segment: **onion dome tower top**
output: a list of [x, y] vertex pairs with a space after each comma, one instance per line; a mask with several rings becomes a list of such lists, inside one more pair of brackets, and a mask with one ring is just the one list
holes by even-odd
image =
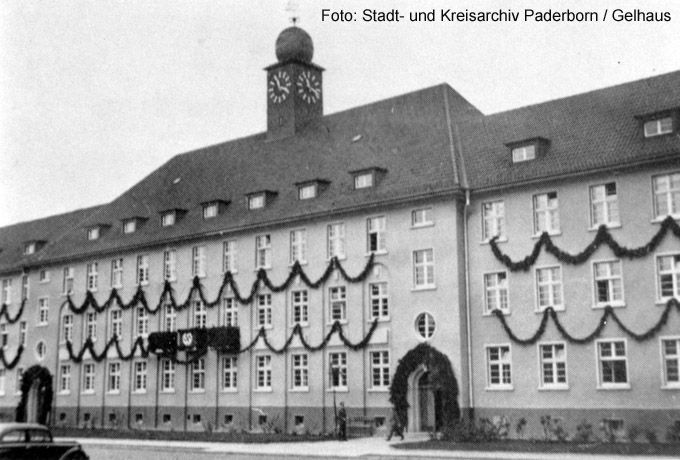
[[279, 35], [276, 41], [275, 48], [277, 60], [281, 63], [291, 61], [297, 61], [307, 63], [311, 63], [314, 49], [312, 40], [309, 34], [299, 27], [292, 26], [283, 30]]

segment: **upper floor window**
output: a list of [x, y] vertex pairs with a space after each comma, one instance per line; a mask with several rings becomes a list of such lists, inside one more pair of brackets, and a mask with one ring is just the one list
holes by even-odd
[[671, 255], [657, 256], [657, 287], [659, 295], [659, 300], [665, 301], [672, 298], [680, 299], [680, 254], [675, 254]]
[[675, 173], [655, 176], [653, 178], [654, 208], [654, 217], [658, 220], [670, 215], [674, 218], [680, 218], [680, 172]]
[[206, 277], [206, 250], [205, 246], [197, 246], [192, 248], [192, 276], [196, 277]]
[[63, 285], [62, 290], [63, 294], [68, 295], [74, 293], [74, 282], [75, 272], [74, 267], [65, 267], [63, 271]]
[[175, 224], [176, 220], [176, 212], [173, 210], [169, 211], [165, 211], [161, 213], [161, 225], [164, 227], [171, 226]]
[[673, 120], [671, 116], [660, 118], [644, 122], [644, 136], [647, 138], [661, 135], [665, 134], [669, 134], [673, 132]]
[[238, 304], [235, 298], [231, 297], [224, 297], [222, 300], [222, 309], [223, 319], [222, 324], [225, 326], [230, 326], [234, 327], [238, 326]]
[[119, 339], [122, 337], [122, 310], [117, 308], [110, 311], [110, 319], [111, 337], [115, 337]]
[[176, 330], [177, 316], [177, 312], [170, 301], [164, 304], [163, 314], [164, 312], [164, 330], [168, 332], [173, 332]]
[[306, 229], [297, 229], [290, 232], [290, 262], [291, 264], [297, 261], [301, 263], [306, 263]]
[[200, 300], [193, 300], [193, 326], [196, 328], [207, 328], [207, 311], [206, 306], [204, 302]]
[[136, 336], [141, 337], [147, 337], [149, 332], [149, 317], [148, 312], [144, 306], [142, 304], [136, 308]]
[[345, 255], [345, 228], [344, 223], [336, 223], [332, 224], [329, 224], [327, 228], [327, 254], [329, 259], [334, 257], [343, 258]]
[[612, 182], [604, 184], [590, 187], [591, 221], [591, 227], [597, 227], [601, 225], [616, 226], [620, 224], [619, 211], [617, 196], [617, 190], [616, 183]]
[[271, 234], [267, 234], [263, 235], [256, 236], [256, 269], [265, 268], [271, 268], [271, 258], [272, 254], [271, 239]]
[[559, 210], [557, 192], [549, 192], [549, 193], [534, 195], [533, 197], [534, 219], [534, 233], [539, 234], [546, 232], [553, 234], [560, 232], [560, 227]]
[[329, 289], [330, 307], [330, 321], [346, 321], [346, 309], [347, 305], [346, 294], [346, 288], [343, 286], [336, 287], [332, 287]]
[[137, 285], [147, 285], [149, 282], [149, 255], [139, 255], [137, 258]]
[[[19, 324], [19, 345], [23, 346], [25, 347], [27, 343], [27, 322], [25, 321], [20, 321]], [[44, 342], [40, 342], [43, 343], [44, 346]]]
[[237, 244], [235, 240], [225, 241], [223, 244], [223, 271], [224, 273], [228, 272], [235, 273], [237, 272], [236, 258], [237, 254]]
[[111, 288], [121, 288], [123, 285], [123, 258], [117, 258], [112, 260], [111, 267]]
[[614, 261], [593, 262], [595, 292], [596, 306], [602, 307], [607, 306], [620, 306], [624, 305], [623, 288], [623, 282], [621, 266], [621, 262], [618, 260]]
[[208, 203], [203, 204], [203, 218], [205, 219], [209, 219], [217, 216], [218, 214], [218, 203], [216, 202], [212, 202]]
[[100, 228], [98, 227], [92, 227], [87, 230], [87, 234], [88, 240], [95, 240], [99, 239], [100, 235]]
[[292, 324], [308, 325], [308, 290], [300, 290], [298, 291], [292, 291], [292, 305], [291, 309], [292, 317]]
[[373, 187], [374, 183], [374, 174], [371, 172], [363, 172], [365, 173], [356, 174], [354, 177], [354, 189], [360, 189]]
[[264, 208], [265, 204], [266, 197], [264, 192], [262, 193], [258, 193], [250, 195], [247, 200], [248, 208], [252, 210], [257, 209]]
[[389, 306], [388, 285], [384, 282], [380, 283], [373, 283], [369, 284], [369, 289], [370, 315], [371, 319], [379, 318], [382, 319], [389, 319]]
[[312, 183], [310, 184], [306, 184], [298, 186], [298, 196], [299, 200], [311, 199], [317, 196], [317, 183]]
[[370, 253], [374, 252], [377, 253], [382, 253], [386, 251], [385, 235], [386, 229], [386, 218], [383, 216], [368, 218], [367, 221], [367, 251]]
[[429, 313], [420, 313], [417, 317], [415, 323], [415, 328], [418, 335], [420, 339], [428, 340], [432, 338], [436, 329], [436, 325], [434, 317]]
[[486, 202], [482, 204], [483, 232], [483, 240], [487, 241], [496, 236], [497, 236], [501, 239], [505, 239], [505, 218], [504, 201], [494, 201], [492, 202]]
[[495, 310], [499, 310], [504, 313], [509, 313], [508, 294], [508, 287], [507, 272], [497, 272], [495, 273], [489, 273], [484, 275], [485, 301], [485, 312], [490, 313]]
[[61, 333], [62, 335], [61, 339], [65, 342], [72, 342], [73, 338], [73, 325], [74, 319], [73, 315], [69, 313], [70, 314], [64, 314], [62, 318], [62, 329]]
[[2, 282], [2, 303], [5, 304], [10, 304], [11, 302], [11, 292], [12, 292], [11, 288], [12, 280], [10, 279], [3, 279]]
[[176, 281], [176, 249], [169, 249], [164, 251], [163, 258], [163, 270], [164, 280], [169, 281]]
[[432, 211], [431, 207], [416, 209], [411, 212], [411, 223], [412, 227], [423, 227], [433, 225]]
[[561, 267], [555, 267], [536, 268], [537, 298], [538, 310], [541, 311], [549, 307], [555, 310], [560, 310], [564, 309], [562, 290]]
[[4, 349], [8, 346], [9, 340], [9, 335], [7, 327], [7, 323], [0, 323], [0, 346]]
[[256, 326], [270, 328], [272, 325], [272, 301], [271, 294], [262, 294], [257, 296], [257, 321]]
[[97, 312], [86, 312], [85, 329], [85, 336], [93, 341], [95, 341], [97, 337]]
[[91, 263], [87, 264], [86, 269], [87, 290], [91, 291], [96, 291], [98, 287], [98, 263], [96, 262]]
[[50, 274], [49, 270], [45, 269], [41, 269], [39, 273], [39, 282], [42, 283], [46, 283], [50, 281]]
[[22, 275], [21, 281], [22, 291], [21, 295], [21, 299], [27, 299], [29, 296], [29, 290], [30, 284], [28, 275]]
[[39, 325], [44, 325], [48, 324], [49, 312], [49, 300], [47, 297], [43, 297], [38, 299], [39, 321]]
[[532, 145], [519, 146], [512, 149], [512, 159], [514, 163], [525, 161], [532, 160], [536, 158], [536, 146], [532, 144]]
[[433, 249], [425, 249], [413, 251], [413, 261], [414, 283], [414, 288], [426, 288], [435, 286], [434, 271], [434, 264]]

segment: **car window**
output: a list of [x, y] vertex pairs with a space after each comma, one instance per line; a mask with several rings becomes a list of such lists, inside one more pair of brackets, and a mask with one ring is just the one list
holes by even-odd
[[35, 429], [31, 429], [29, 432], [29, 442], [51, 442], [51, 438], [50, 433], [46, 430]]
[[7, 432], [3, 435], [0, 442], [5, 443], [24, 442], [25, 438], [25, 432], [22, 430], [15, 430]]

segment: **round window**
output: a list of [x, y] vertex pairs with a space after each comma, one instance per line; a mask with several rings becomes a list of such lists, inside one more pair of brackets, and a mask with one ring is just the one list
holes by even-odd
[[36, 356], [39, 360], [43, 360], [46, 354], [47, 348], [44, 342], [42, 341], [41, 341], [37, 343], [36, 348]]
[[432, 315], [428, 313], [420, 313], [416, 319], [416, 331], [421, 338], [426, 339], [430, 339], [433, 335], [435, 331], [435, 323], [434, 319]]

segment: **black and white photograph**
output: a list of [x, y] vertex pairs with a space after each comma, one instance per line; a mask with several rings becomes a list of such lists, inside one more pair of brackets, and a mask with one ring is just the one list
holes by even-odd
[[88, 460], [337, 459], [676, 459], [680, 457], [680, 1], [662, 0], [2, 0], [0, 8], [0, 459]]

